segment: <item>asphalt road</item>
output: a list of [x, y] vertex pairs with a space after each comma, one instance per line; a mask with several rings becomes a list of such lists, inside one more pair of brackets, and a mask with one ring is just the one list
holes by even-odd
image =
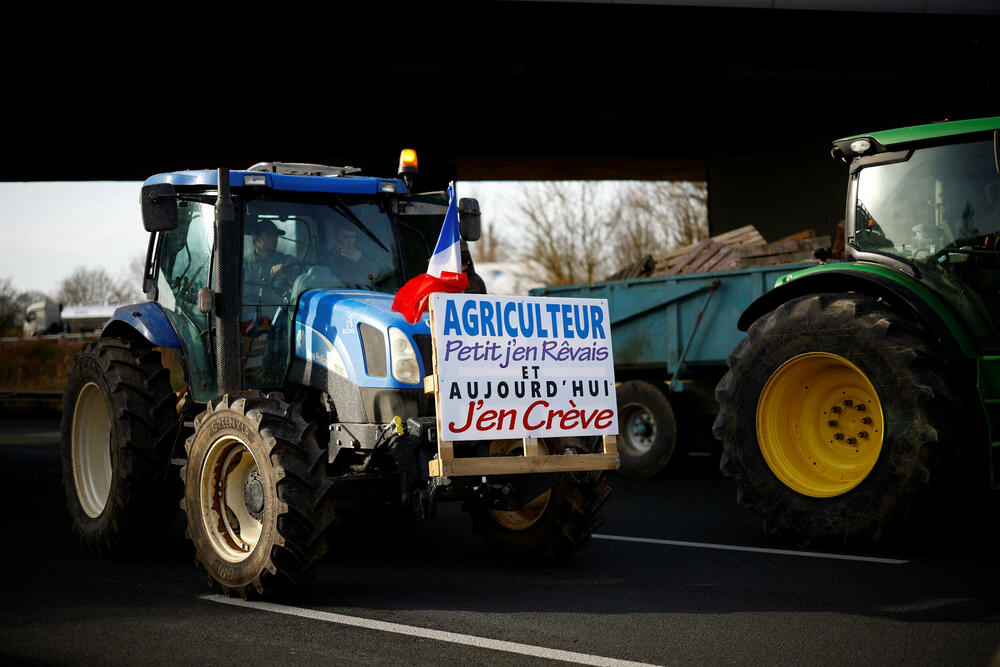
[[[713, 460], [692, 459], [659, 478], [636, 482], [615, 477], [606, 522], [591, 545], [565, 569], [520, 567], [496, 558], [471, 531], [469, 522], [456, 506], [443, 506], [436, 520], [342, 537], [317, 572], [315, 583], [297, 596], [272, 605], [239, 606], [212, 595], [177, 522], [142, 557], [97, 559], [83, 554], [75, 544], [63, 506], [58, 457], [58, 422], [0, 419], [0, 573], [0, 662], [60, 664], [429, 664], [433, 665], [582, 663], [611, 664], [627, 661], [671, 665], [896, 665], [988, 665], [1000, 645], [1000, 580], [990, 536], [941, 527], [908, 531], [875, 550], [809, 552], [764, 540], [755, 517], [736, 505], [730, 482], [716, 474]], [[996, 517], [983, 528], [996, 530]]]

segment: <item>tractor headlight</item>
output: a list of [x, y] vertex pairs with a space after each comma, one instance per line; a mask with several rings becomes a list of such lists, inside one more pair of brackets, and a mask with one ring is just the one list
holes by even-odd
[[868, 151], [871, 147], [871, 142], [866, 139], [858, 139], [850, 143], [850, 150], [859, 155], [861, 155]]
[[421, 380], [419, 366], [414, 349], [407, 335], [397, 327], [390, 327], [388, 331], [390, 348], [390, 357], [393, 377], [400, 382], [411, 384], [419, 384]]

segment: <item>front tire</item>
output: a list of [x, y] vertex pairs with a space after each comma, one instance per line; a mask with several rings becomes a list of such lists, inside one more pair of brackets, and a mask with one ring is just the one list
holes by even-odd
[[908, 516], [913, 500], [930, 482], [940, 444], [950, 441], [951, 421], [956, 414], [945, 379], [949, 376], [936, 347], [915, 324], [875, 297], [858, 294], [822, 294], [795, 298], [758, 320], [729, 357], [729, 370], [715, 390], [720, 409], [712, 431], [723, 444], [721, 471], [735, 480], [739, 502], [760, 515], [766, 533], [796, 537], [800, 544], [815, 540], [860, 538], [875, 541], [885, 525]]
[[63, 484], [73, 529], [85, 550], [98, 555], [140, 545], [142, 539], [160, 532], [160, 541], [176, 509], [175, 482], [169, 474], [170, 452], [177, 428], [176, 399], [169, 382], [169, 373], [162, 365], [159, 353], [146, 344], [114, 338], [104, 338], [86, 345], [77, 356], [68, 377], [64, 397], [60, 450]]
[[[474, 531], [482, 536], [492, 550], [521, 560], [552, 564], [566, 563], [574, 554], [589, 545], [592, 533], [604, 522], [604, 516], [601, 510], [611, 491], [604, 471], [581, 473], [573, 473], [517, 510], [505, 511], [489, 509], [477, 503], [466, 507], [473, 521]], [[490, 443], [490, 453], [494, 456], [517, 454], [522, 447], [522, 440], [498, 440]], [[570, 447], [579, 449], [578, 442], [572, 439], [555, 438], [540, 441], [540, 448], [545, 454], [546, 442], [559, 449]]]
[[187, 516], [187, 535], [194, 545], [197, 560], [205, 567], [211, 582], [227, 595], [264, 596], [293, 588], [326, 552], [325, 533], [332, 516], [325, 499], [325, 452], [320, 449], [313, 435], [314, 425], [305, 421], [294, 407], [286, 404], [279, 394], [250, 394], [217, 398], [195, 420], [195, 433], [186, 442], [188, 459], [181, 472], [185, 490], [182, 506]]

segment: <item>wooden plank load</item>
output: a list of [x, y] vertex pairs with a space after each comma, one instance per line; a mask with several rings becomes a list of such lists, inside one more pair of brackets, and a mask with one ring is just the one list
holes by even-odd
[[819, 247], [831, 247], [830, 236], [816, 236], [812, 230], [805, 230], [768, 244], [753, 225], [749, 225], [701, 241], [686, 247], [675, 249], [659, 256], [646, 256], [641, 261], [622, 269], [606, 280], [620, 280], [655, 276], [713, 272], [755, 267], [816, 261], [812, 252]]

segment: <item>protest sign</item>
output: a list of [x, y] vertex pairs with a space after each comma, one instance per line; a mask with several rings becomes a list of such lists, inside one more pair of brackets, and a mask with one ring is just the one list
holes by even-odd
[[570, 299], [437, 293], [432, 296], [432, 317], [437, 385], [439, 437], [442, 441], [491, 440], [506, 438], [537, 438], [617, 435], [618, 429], [614, 371], [607, 301], [602, 299]]

